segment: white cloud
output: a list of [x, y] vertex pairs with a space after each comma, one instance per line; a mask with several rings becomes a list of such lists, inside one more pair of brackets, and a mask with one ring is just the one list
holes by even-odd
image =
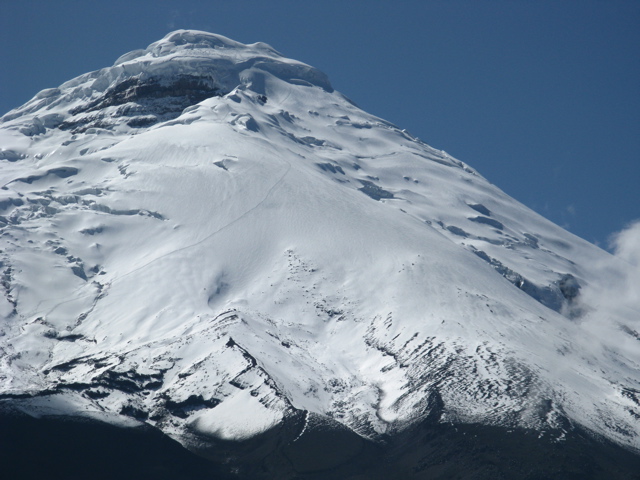
[[604, 351], [608, 353], [618, 366], [627, 372], [640, 366], [640, 221], [636, 221], [611, 237], [611, 246], [613, 253], [608, 262], [597, 266], [598, 277], [581, 292], [580, 305], [586, 313], [581, 320], [581, 325], [588, 333], [594, 343], [593, 347], [604, 347]]
[[[613, 315], [623, 320], [630, 316], [640, 316], [640, 221], [635, 221], [626, 228], [611, 236], [610, 245], [613, 255], [609, 260], [597, 266], [599, 276], [583, 294], [583, 302], [590, 308], [598, 312], [601, 316], [605, 314]], [[635, 317], [629, 320], [640, 320]]]
[[635, 323], [640, 322], [640, 282], [640, 221], [636, 221], [620, 232], [611, 236], [611, 245], [614, 255], [614, 259], [610, 265], [606, 266], [608, 277], [607, 283], [603, 285], [601, 292], [597, 296], [599, 300], [600, 309], [605, 308], [607, 312], [620, 318], [620, 320]]
[[626, 229], [613, 235], [611, 242], [615, 255], [640, 270], [640, 220], [638, 220], [629, 225]]
[[616, 258], [622, 261], [624, 265], [622, 269], [620, 279], [614, 292], [610, 291], [606, 292], [608, 296], [607, 303], [622, 314], [622, 319], [633, 324], [640, 330], [640, 221], [636, 221], [627, 228], [612, 237], [612, 244]]

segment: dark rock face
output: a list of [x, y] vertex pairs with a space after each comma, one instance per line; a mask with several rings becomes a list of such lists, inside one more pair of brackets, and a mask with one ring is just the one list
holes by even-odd
[[164, 406], [171, 414], [180, 418], [187, 418], [190, 412], [206, 408], [213, 408], [221, 402], [216, 399], [205, 399], [200, 395], [192, 395], [182, 402], [176, 402], [171, 400], [167, 400]]
[[560, 280], [558, 284], [562, 294], [567, 300], [571, 301], [577, 297], [581, 288], [574, 276], [570, 274], [565, 274]]
[[132, 102], [143, 105], [152, 100], [171, 98], [182, 98], [189, 106], [215, 95], [218, 89], [212, 86], [213, 82], [210, 78], [190, 75], [180, 75], [167, 84], [162, 84], [159, 79], [153, 78], [142, 80], [138, 77], [131, 77], [116, 85], [99, 98], [69, 112], [74, 114], [99, 110], [111, 106], [121, 105]]
[[[222, 92], [210, 76], [186, 75], [173, 76], [169, 81], [152, 77], [143, 79], [138, 76], [128, 78], [109, 89], [97, 99], [69, 111], [74, 116], [58, 126], [63, 130], [70, 130], [74, 133], [81, 133], [90, 128], [109, 128], [119, 120], [134, 128], [147, 127], [159, 122], [173, 119], [179, 116], [184, 109], [214, 96], [220, 96], [228, 92]], [[107, 107], [119, 107], [115, 111], [103, 112]]]
[[383, 439], [377, 444], [362, 438], [345, 428], [321, 417], [311, 418], [299, 411], [279, 426], [252, 439], [241, 442], [218, 441], [204, 438], [192, 448], [201, 456], [195, 455], [151, 427], [123, 429], [97, 422], [54, 418], [36, 419], [22, 415], [3, 414], [0, 418], [0, 460], [5, 478], [28, 479], [171, 479], [213, 479], [258, 480], [262, 479], [355, 480], [411, 479], [418, 480], [449, 479], [522, 479], [629, 480], [640, 479], [640, 454], [628, 451], [609, 442], [601, 441], [576, 428], [560, 440], [539, 432], [478, 425], [455, 425], [438, 423], [428, 416], [422, 423]]

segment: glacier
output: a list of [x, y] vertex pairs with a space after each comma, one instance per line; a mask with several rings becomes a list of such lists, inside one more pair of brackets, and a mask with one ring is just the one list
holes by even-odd
[[[558, 446], [577, 429], [638, 455], [640, 448], [640, 311], [599, 311], [587, 292], [602, 290], [631, 271], [631, 265], [560, 228], [505, 194], [466, 164], [412, 136], [409, 132], [367, 113], [333, 87], [318, 69], [285, 57], [264, 43], [245, 45], [216, 34], [180, 29], [146, 48], [121, 56], [113, 66], [86, 74], [46, 91], [0, 118], [0, 270], [0, 407], [37, 417], [74, 416], [122, 426], [150, 425], [203, 456], [233, 458], [229, 445], [247, 445], [237, 469], [284, 451], [296, 473], [330, 471], [358, 454], [358, 442], [379, 446], [423, 423], [464, 428], [475, 425], [532, 432]], [[315, 431], [343, 438], [341, 451], [311, 467], [292, 452]]]

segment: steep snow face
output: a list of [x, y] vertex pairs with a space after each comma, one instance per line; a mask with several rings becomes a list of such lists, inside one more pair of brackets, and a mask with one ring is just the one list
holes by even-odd
[[576, 423], [627, 446], [640, 448], [640, 359], [637, 353], [638, 315], [595, 318], [581, 292], [606, 280], [595, 266], [612, 261], [607, 253], [557, 227], [504, 194], [467, 165], [427, 145], [396, 127], [359, 109], [332, 88], [322, 72], [283, 57], [265, 44], [245, 45], [205, 32], [177, 31], [144, 49], [122, 56], [113, 67], [86, 74], [48, 91], [1, 118], [0, 235], [2, 263], [0, 393], [30, 412], [83, 414], [145, 421], [183, 439], [193, 432], [225, 440], [252, 438], [304, 410], [340, 423], [372, 440], [432, 415], [439, 420], [535, 428], [560, 438]]

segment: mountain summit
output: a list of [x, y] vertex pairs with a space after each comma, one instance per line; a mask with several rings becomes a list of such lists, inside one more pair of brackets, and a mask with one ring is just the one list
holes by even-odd
[[0, 119], [0, 261], [1, 269], [0, 404], [5, 412], [52, 418], [81, 418], [125, 426], [150, 425], [215, 463], [235, 478], [375, 478], [526, 477], [572, 472], [582, 478], [625, 477], [640, 464], [640, 323], [637, 311], [600, 312], [588, 293], [608, 288], [628, 268], [609, 254], [554, 225], [503, 193], [470, 167], [386, 121], [366, 113], [333, 88], [322, 71], [283, 56], [265, 43], [246, 45], [206, 32], [179, 30], [146, 48], [121, 56], [115, 64], [44, 91]]

